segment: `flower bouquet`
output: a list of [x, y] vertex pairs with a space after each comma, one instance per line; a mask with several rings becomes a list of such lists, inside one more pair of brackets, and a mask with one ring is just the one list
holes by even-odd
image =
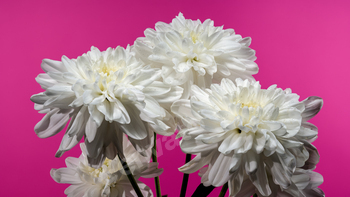
[[[186, 155], [186, 163], [178, 169], [184, 173], [180, 197], [185, 196], [189, 174], [199, 171], [201, 182], [192, 196], [207, 196], [213, 188], [222, 186], [220, 196], [224, 196], [229, 189], [229, 196], [243, 197], [254, 196], [272, 197], [303, 196], [321, 197], [325, 194], [318, 187], [323, 181], [322, 175], [313, 171], [319, 160], [318, 150], [311, 144], [317, 137], [317, 127], [307, 121], [319, 112], [323, 104], [323, 100], [315, 95], [299, 102], [299, 96], [288, 89], [283, 90], [275, 85], [265, 89], [251, 76], [258, 72], [255, 51], [249, 47], [251, 39], [235, 34], [234, 30], [214, 26], [214, 22], [208, 19], [203, 22], [186, 19], [181, 13], [169, 23], [157, 22], [154, 29], [145, 29], [145, 37], [137, 38], [134, 45], [124, 48], [119, 46], [102, 51], [94, 47], [86, 53], [74, 59], [63, 56], [61, 61], [44, 59], [41, 66], [45, 73], [39, 74], [36, 80], [45, 91], [30, 97], [35, 104], [34, 108], [45, 115], [36, 125], [34, 129], [39, 138], [45, 138], [53, 136], [68, 126], [55, 156], [60, 157], [79, 143], [83, 154], [78, 158], [70, 157], [66, 159], [66, 168], [52, 169], [50, 173], [55, 182], [71, 184], [63, 193], [70, 197], [162, 196], [159, 176], [164, 170], [158, 168], [156, 146], [156, 135], [175, 136], [181, 138], [180, 145], [181, 149]], [[155, 196], [147, 185], [139, 181], [139, 177], [154, 178], [156, 183]]]

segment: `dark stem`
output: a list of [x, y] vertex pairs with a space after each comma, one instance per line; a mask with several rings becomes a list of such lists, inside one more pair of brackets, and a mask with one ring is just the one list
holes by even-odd
[[258, 197], [258, 195], [256, 194], [254, 194], [253, 197]]
[[196, 189], [194, 193], [193, 192], [192, 197], [201, 197], [208, 196], [212, 191], [215, 187], [210, 185], [210, 186], [207, 187], [205, 186], [201, 183]]
[[[182, 185], [180, 195], [180, 197], [185, 197], [188, 183], [189, 175], [190, 174], [184, 174], [183, 177]], [[186, 159], [185, 163], [188, 163], [191, 159], [191, 154], [186, 154]]]
[[142, 193], [141, 192], [140, 188], [139, 188], [137, 183], [128, 166], [127, 162], [125, 161], [118, 155], [119, 159], [120, 160], [126, 174], [130, 182], [136, 193], [138, 197], [143, 197]]
[[[154, 145], [152, 149], [152, 160], [153, 162], [157, 162], [157, 151], [156, 144], [157, 140], [156, 133], [154, 133]], [[156, 191], [157, 197], [162, 197], [161, 194], [160, 181], [158, 175], [156, 178], [155, 176], [155, 181]]]
[[227, 191], [228, 187], [228, 183], [225, 183], [222, 188], [221, 193], [220, 191], [219, 197], [224, 197]]

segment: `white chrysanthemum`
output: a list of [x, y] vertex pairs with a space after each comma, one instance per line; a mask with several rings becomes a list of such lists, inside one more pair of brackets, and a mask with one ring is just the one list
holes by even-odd
[[202, 182], [206, 185], [220, 186], [229, 181], [230, 195], [235, 196], [240, 190], [243, 181], [247, 176], [262, 195], [267, 196], [271, 194], [271, 190], [269, 186], [266, 169], [269, 169], [274, 182], [284, 189], [289, 188], [296, 167], [302, 167], [310, 156], [304, 144], [315, 139], [317, 135], [317, 128], [306, 121], [315, 115], [321, 109], [323, 101], [317, 97], [311, 97], [299, 103], [299, 95], [291, 93], [291, 89], [282, 90], [274, 85], [266, 89], [261, 89], [260, 83], [237, 79], [235, 85], [230, 79], [223, 79], [220, 85], [214, 83], [210, 89], [202, 90], [197, 86], [193, 86], [191, 100], [179, 100], [172, 105], [172, 112], [183, 120], [184, 128], [178, 133], [182, 138], [180, 145], [183, 152], [198, 155], [191, 161], [179, 169], [186, 173], [193, 173], [209, 163], [208, 169], [202, 174]]
[[61, 156], [65, 151], [69, 150], [74, 146], [85, 136], [89, 162], [96, 167], [102, 164], [105, 157], [112, 159], [118, 154], [123, 155], [121, 147], [122, 141], [121, 137], [123, 132], [128, 135], [134, 146], [141, 152], [148, 148], [150, 143], [149, 126], [156, 132], [166, 136], [174, 133], [176, 127], [173, 117], [161, 106], [168, 106], [182, 95], [182, 88], [174, 86], [169, 86], [157, 80], [161, 78], [161, 70], [146, 66], [135, 57], [129, 46], [125, 49], [119, 46], [115, 49], [109, 48], [101, 53], [95, 46], [87, 53], [75, 59], [69, 59], [64, 55], [61, 61], [56, 61], [44, 59], [41, 67], [47, 73], [41, 74], [35, 79], [45, 91], [30, 97], [35, 104], [35, 108], [41, 112], [47, 114], [35, 127], [35, 131], [39, 137], [44, 138], [53, 136], [63, 129], [70, 119], [69, 125], [56, 156]]
[[[108, 197], [131, 196], [137, 196], [132, 186], [129, 181], [121, 163], [117, 156], [114, 160], [106, 159], [101, 167], [97, 169], [90, 167], [87, 158], [87, 152], [85, 144], [81, 143], [82, 154], [79, 158], [69, 157], [66, 160], [67, 168], [53, 169], [50, 172], [53, 179], [57, 182], [71, 184], [65, 191], [65, 194], [70, 197], [81, 197], [85, 196], [90, 197]], [[125, 143], [123, 148], [126, 156], [126, 160], [132, 173], [137, 180], [140, 177], [150, 178], [158, 176], [162, 173], [163, 169], [157, 169], [158, 163], [153, 162], [148, 164], [150, 158], [141, 156], [130, 143]], [[137, 181], [138, 186], [145, 197], [153, 196], [151, 189], [143, 183], [139, 181]], [[125, 137], [124, 141], [128, 141]], [[150, 156], [150, 150], [148, 150], [149, 154]]]
[[145, 37], [138, 38], [135, 42], [135, 49], [136, 53], [146, 64], [150, 64], [153, 67], [162, 68], [162, 75], [164, 83], [179, 85], [185, 88], [183, 98], [188, 98], [190, 90], [190, 85], [195, 84], [202, 88], [208, 88], [211, 84], [213, 80], [219, 82], [223, 77], [253, 79], [252, 75], [258, 73], [258, 68], [255, 62], [255, 51], [248, 47], [251, 41], [250, 37], [244, 38], [235, 33], [233, 29], [223, 29], [223, 27], [215, 27], [213, 21], [208, 19], [202, 23], [200, 20], [195, 21], [187, 19], [186, 20], [181, 13], [168, 24], [159, 21], [155, 26], [155, 30], [151, 29], [146, 29], [144, 33]]

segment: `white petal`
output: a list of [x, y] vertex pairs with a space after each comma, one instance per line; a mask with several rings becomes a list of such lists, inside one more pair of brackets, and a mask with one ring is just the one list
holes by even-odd
[[[102, 103], [107, 102], [109, 101], [106, 101], [106, 97], [103, 95], [99, 95], [101, 96], [96, 97], [91, 101], [90, 105], [102, 105]], [[100, 109], [101, 113], [104, 113], [101, 111]]]
[[316, 115], [321, 109], [323, 105], [323, 101], [322, 98], [314, 96], [310, 97], [309, 97], [303, 101], [302, 101], [305, 105], [305, 110], [302, 114], [303, 118], [303, 122], [307, 121]]
[[127, 110], [130, 117], [130, 123], [128, 124], [124, 124], [120, 125], [125, 134], [132, 138], [139, 140], [144, 139], [147, 135], [148, 130], [147, 129], [144, 122], [141, 120], [140, 116], [140, 112], [135, 106], [129, 105], [125, 105], [126, 110]]
[[31, 101], [37, 104], [44, 104], [50, 97], [43, 93], [39, 93], [39, 94], [32, 95], [30, 99]]
[[[228, 154], [229, 152], [229, 151], [237, 149], [244, 145], [244, 144], [246, 141], [246, 134], [244, 133], [240, 133], [242, 134], [237, 134], [231, 135], [231, 138], [227, 137], [220, 146], [219, 149], [219, 151], [225, 154]], [[225, 150], [224, 148], [227, 146], [227, 147]]]
[[182, 151], [187, 154], [193, 154], [205, 151], [213, 150], [213, 149], [217, 148], [217, 144], [205, 144], [200, 141], [192, 139], [190, 140], [181, 140], [180, 142], [180, 146]]
[[80, 184], [78, 185], [70, 185], [64, 192], [67, 196], [68, 197], [74, 197], [83, 196], [88, 186], [84, 184]]
[[243, 175], [244, 170], [240, 168], [239, 168], [233, 175], [231, 179], [230, 181], [229, 179], [229, 184], [230, 196], [235, 196], [241, 189], [241, 188], [243, 181], [244, 173]]
[[162, 174], [163, 173], [163, 169], [159, 169], [158, 167], [158, 163], [154, 162], [152, 162], [148, 164], [148, 168], [141, 173], [140, 176], [144, 178], [153, 178]]
[[51, 169], [50, 173], [52, 177], [56, 182], [61, 183], [73, 184], [77, 184], [81, 183], [81, 181], [79, 177], [74, 169], [65, 168], [61, 168], [59, 169]]
[[171, 112], [176, 116], [180, 118], [185, 124], [190, 125], [196, 125], [196, 118], [192, 115], [190, 102], [191, 101], [182, 99], [177, 101], [176, 101], [172, 104], [171, 108]]
[[94, 139], [96, 135], [97, 129], [97, 125], [95, 121], [90, 117], [87, 122], [85, 130], [86, 136], [89, 142], [92, 142]]
[[100, 126], [102, 122], [104, 119], [104, 115], [98, 110], [96, 106], [90, 105], [88, 107], [89, 113], [91, 117], [95, 122], [98, 125], [96, 126]]
[[[82, 138], [84, 134], [83, 132], [79, 132], [81, 133], [76, 133], [78, 134], [71, 137], [67, 134], [66, 133], [63, 137], [59, 148], [55, 155], [55, 157], [60, 157], [64, 154], [63, 153], [71, 149], [77, 144], [79, 143]], [[80, 130], [81, 131], [84, 129]]]
[[38, 75], [35, 79], [41, 86], [41, 88], [46, 89], [57, 84], [57, 81], [53, 79], [47, 74], [42, 73]]
[[198, 135], [195, 139], [200, 140], [205, 143], [209, 144], [221, 142], [222, 141], [226, 138], [231, 138], [229, 137], [233, 135], [231, 135], [227, 132], [224, 132], [220, 133], [216, 133], [202, 134]]
[[57, 61], [48, 59], [44, 59], [42, 62], [41, 67], [46, 73], [49, 72], [65, 72], [67, 71], [62, 62], [61, 61]]
[[179, 168], [179, 171], [183, 172], [188, 174], [193, 173], [197, 171], [205, 165], [206, 165], [210, 162], [212, 154], [209, 156], [202, 157], [201, 154], [198, 154], [197, 156], [187, 163]]
[[260, 193], [264, 196], [268, 196], [271, 194], [271, 190], [269, 186], [268, 180], [264, 164], [261, 160], [257, 160], [260, 162], [258, 162], [257, 167], [258, 167], [256, 172], [249, 174], [249, 176], [253, 183]]
[[[131, 143], [137, 151], [141, 154], [145, 156], [149, 154], [147, 151], [148, 150], [152, 147], [153, 143], [152, 139], [154, 138], [149, 137], [145, 137], [145, 138], [140, 140], [136, 139], [129, 137], [131, 138], [128, 138]], [[153, 135], [152, 131], [150, 130], [148, 135], [151, 136]]]
[[66, 134], [70, 135], [68, 136], [73, 136], [77, 134], [78, 133], [85, 133], [85, 127], [86, 123], [89, 118], [89, 114], [86, 106], [83, 106], [77, 113], [77, 115], [73, 118], [72, 118], [68, 127], [67, 130]]
[[43, 119], [37, 123], [34, 129], [39, 138], [45, 138], [50, 137], [61, 131], [65, 126], [70, 118], [70, 114], [71, 110], [69, 111], [64, 112], [60, 112], [60, 110], [56, 109], [50, 111], [47, 115], [45, 115]]
[[143, 90], [144, 93], [151, 96], [161, 104], [163, 103], [166, 104], [171, 104], [175, 101], [179, 100], [182, 95], [184, 89], [178, 86], [173, 86], [167, 85], [156, 81], [150, 85]]
[[[245, 155], [246, 159], [245, 164], [245, 170], [246, 170], [248, 174], [256, 173], [257, 168], [258, 170], [258, 164], [259, 166], [260, 164], [259, 159], [260, 161], [259, 155], [257, 155], [253, 152], [252, 151], [248, 151]], [[262, 165], [264, 166], [263, 162]], [[259, 164], [258, 163], [259, 161]]]
[[265, 135], [259, 130], [255, 133], [254, 142], [253, 141], [254, 145], [257, 155], [258, 154], [259, 154], [263, 151], [266, 141]]
[[150, 84], [155, 81], [160, 77], [161, 71], [162, 70], [154, 69], [142, 69], [140, 74], [138, 76], [132, 83], [134, 85], [140, 85], [146, 87]]
[[229, 172], [228, 174], [231, 158], [232, 157], [227, 156], [223, 156], [225, 155], [219, 153], [219, 155], [215, 160], [211, 162], [212, 167], [209, 173], [209, 180], [212, 184], [212, 185], [216, 187], [221, 186], [227, 182], [229, 178]]

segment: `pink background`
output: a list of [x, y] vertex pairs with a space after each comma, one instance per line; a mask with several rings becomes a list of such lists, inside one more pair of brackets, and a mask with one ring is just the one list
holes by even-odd
[[[55, 183], [49, 175], [50, 169], [64, 167], [64, 159], [68, 156], [77, 156], [81, 153], [77, 146], [61, 158], [54, 157], [64, 132], [47, 139], [39, 139], [32, 129], [42, 116], [33, 109], [33, 104], [29, 99], [32, 94], [41, 92], [41, 88], [34, 80], [37, 75], [42, 72], [40, 65], [42, 58], [59, 59], [63, 55], [74, 58], [88, 51], [92, 45], [104, 50], [108, 47], [125, 46], [132, 43], [138, 37], [143, 36], [143, 31], [149, 27], [153, 28], [157, 21], [170, 22], [181, 10], [186, 18], [203, 20], [210, 18], [214, 20], [216, 25], [223, 25], [227, 28], [233, 28], [244, 37], [249, 36], [253, 38], [251, 47], [257, 51], [257, 62], [261, 71], [255, 76], [265, 88], [272, 84], [285, 88], [289, 87], [304, 99], [309, 96], [316, 95], [324, 98], [324, 107], [318, 115], [310, 121], [319, 127], [319, 137], [315, 143], [322, 158], [316, 170], [324, 176], [325, 182], [321, 187], [328, 196], [348, 196], [350, 192], [348, 167], [350, 163], [349, 146], [349, 87], [350, 5], [349, 1], [334, 0], [330, 1], [313, 0], [309, 1], [297, 0], [285, 2], [277, 1], [242, 0], [238, 1], [170, 1], [166, 0], [138, 1], [112, 1], [106, 2], [85, 0], [75, 1], [70, 0], [52, 1], [0, 1], [0, 64], [2, 69], [0, 73], [1, 87], [1, 128], [0, 147], [1, 155], [0, 196], [34, 196], [38, 197], [57, 196], [64, 196], [63, 190], [68, 186]], [[166, 170], [161, 177], [162, 193], [170, 196], [179, 196], [182, 178], [182, 174], [176, 169], [184, 163], [185, 157], [178, 147], [168, 142], [168, 137], [162, 144], [162, 154], [159, 158], [160, 166]], [[191, 195], [199, 183], [199, 177], [196, 173], [191, 175], [187, 195]], [[216, 188], [210, 196], [218, 196], [221, 188]], [[153, 178], [145, 181], [154, 190]]]

